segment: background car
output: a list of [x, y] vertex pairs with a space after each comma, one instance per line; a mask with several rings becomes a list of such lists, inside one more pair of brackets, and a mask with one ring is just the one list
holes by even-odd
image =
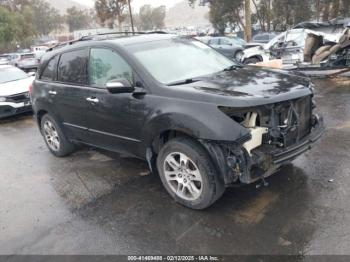
[[22, 113], [27, 112], [32, 110], [30, 100], [29, 93], [29, 89], [31, 85], [34, 80], [34, 73], [27, 74], [23, 71], [13, 66], [9, 65], [2, 65], [0, 68], [0, 118], [2, 118]]
[[263, 46], [263, 45], [268, 43], [278, 35], [279, 34], [273, 33], [259, 33], [254, 36], [250, 42], [245, 44], [244, 47], [246, 49], [258, 46]]
[[0, 55], [0, 65], [5, 65], [9, 64], [9, 56], [6, 54], [2, 54], [4, 55]]
[[35, 71], [36, 71], [40, 62], [40, 60], [36, 58], [26, 58], [19, 61], [18, 60], [17, 67], [19, 68], [26, 72]]
[[233, 59], [237, 61], [240, 61], [243, 54], [243, 46], [245, 42], [241, 40], [237, 40], [237, 38], [221, 37], [213, 37], [209, 39], [207, 44], [209, 45], [227, 57], [231, 59]]
[[267, 43], [274, 38], [277, 34], [272, 32], [268, 33], [261, 33], [257, 34], [253, 37], [251, 42], [258, 43]]
[[33, 53], [13, 53], [9, 55], [10, 59], [10, 64], [14, 66], [18, 66], [18, 63], [22, 60], [30, 58], [35, 58], [35, 54]]

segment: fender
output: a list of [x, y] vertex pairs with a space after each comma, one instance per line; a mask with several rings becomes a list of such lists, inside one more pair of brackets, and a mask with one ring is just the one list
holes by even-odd
[[154, 113], [150, 115], [144, 126], [143, 139], [146, 147], [150, 146], [155, 138], [157, 138], [165, 131], [171, 130], [180, 131], [189, 135], [197, 139], [232, 142], [236, 141], [250, 134], [249, 131], [245, 128], [227, 116], [222, 112], [215, 105], [203, 103], [199, 103], [196, 107], [193, 104], [189, 107], [187, 103], [182, 103], [181, 107], [172, 105], [164, 107], [164, 110], [159, 110], [153, 111]]

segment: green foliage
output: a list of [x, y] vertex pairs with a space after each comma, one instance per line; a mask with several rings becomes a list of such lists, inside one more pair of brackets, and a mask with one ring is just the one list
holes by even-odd
[[95, 6], [96, 14], [99, 19], [100, 24], [104, 26], [106, 25], [111, 28], [114, 28], [115, 22], [117, 19], [119, 28], [121, 31], [121, 26], [126, 17], [125, 13], [128, 6], [128, 1], [126, 0], [96, 0], [95, 2]]
[[[202, 4], [208, 4], [210, 8], [209, 15], [209, 19], [215, 29], [219, 31], [220, 35], [224, 33], [226, 27], [229, 26], [234, 27], [239, 26], [244, 29], [244, 24], [242, 16], [242, 12], [244, 8], [244, 0], [202, 0], [197, 3]], [[189, 4], [194, 7], [197, 2], [196, 0], [189, 0]]]
[[312, 4], [312, 0], [296, 0], [292, 1], [284, 0], [274, 0], [272, 6], [273, 4], [273, 29], [279, 31], [283, 31], [294, 25], [303, 21], [309, 21], [312, 17], [312, 10], [311, 8]]
[[29, 15], [31, 18], [31, 14], [27, 11], [22, 15], [16, 12], [12, 12], [6, 9], [7, 8], [0, 7], [0, 50], [7, 50], [15, 46], [19, 43], [24, 42], [30, 42], [32, 37], [36, 32], [34, 28], [31, 24], [28, 24], [26, 19]]
[[42, 35], [47, 35], [53, 31], [61, 28], [63, 21], [57, 10], [53, 8], [46, 2], [42, 0], [2, 0], [0, 3], [0, 49], [3, 50], [16, 49], [17, 44], [23, 47], [27, 47], [32, 44], [33, 38]]
[[139, 29], [147, 31], [147, 30], [160, 29], [164, 28], [165, 25], [164, 22], [166, 14], [166, 8], [165, 6], [161, 6], [154, 8], [153, 8], [149, 5], [145, 5], [140, 8], [140, 9], [138, 17], [136, 17], [136, 24]]
[[[251, 15], [253, 23], [259, 23], [262, 31], [268, 31], [272, 30], [283, 31], [292, 26], [303, 21], [317, 19], [320, 21], [326, 21], [341, 16], [346, 17], [350, 16], [350, 0], [252, 0], [254, 9]], [[227, 26], [239, 26], [243, 31], [245, 28], [245, 24], [243, 20], [244, 10], [244, 0], [188, 0], [189, 5], [193, 7], [197, 4], [208, 4], [210, 10], [209, 17], [213, 27], [219, 31], [222, 34]]]
[[85, 10], [80, 10], [75, 7], [71, 7], [66, 10], [65, 20], [68, 26], [70, 32], [88, 27], [89, 26], [92, 19], [91, 15]]

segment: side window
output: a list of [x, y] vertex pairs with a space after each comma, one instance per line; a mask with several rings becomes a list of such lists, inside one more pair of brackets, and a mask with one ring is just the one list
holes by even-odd
[[218, 38], [214, 38], [209, 41], [209, 45], [218, 45], [219, 43], [219, 39]]
[[220, 41], [220, 45], [231, 45], [231, 43], [228, 39], [224, 38], [221, 38]]
[[267, 34], [262, 36], [262, 40], [267, 41], [269, 40], [269, 35]]
[[264, 37], [262, 35], [258, 35], [254, 37], [254, 40], [259, 40], [257, 41], [264, 40]]
[[77, 50], [72, 52], [63, 53], [59, 61], [58, 70], [58, 81], [66, 83], [77, 84], [81, 85], [82, 84], [86, 84], [86, 74], [87, 54], [87, 50]]
[[133, 84], [133, 73], [132, 69], [125, 61], [122, 57], [112, 50], [99, 48], [91, 49], [89, 65], [89, 81], [90, 85], [98, 87], [104, 88], [107, 82], [113, 80], [123, 78], [128, 80]]
[[55, 81], [56, 79], [57, 71], [57, 67], [58, 57], [60, 56], [56, 56], [50, 60], [46, 66], [46, 67], [42, 73], [40, 79], [46, 81]]

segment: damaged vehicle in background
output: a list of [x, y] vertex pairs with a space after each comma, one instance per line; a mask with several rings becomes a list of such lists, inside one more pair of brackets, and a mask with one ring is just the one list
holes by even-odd
[[279, 67], [283, 69], [293, 69], [307, 72], [307, 70], [322, 70], [347, 68], [350, 64], [350, 31], [349, 27], [350, 19], [336, 19], [328, 22], [317, 23], [315, 22], [304, 22], [297, 25], [292, 29], [282, 33], [269, 42], [268, 44], [245, 49], [241, 62], [248, 64], [253, 64], [258, 63], [263, 66], [269, 66], [269, 63], [279, 61]]
[[57, 157], [67, 156], [75, 150], [75, 145], [80, 143], [130, 155], [147, 161], [152, 172], [158, 173], [165, 188], [177, 202], [194, 209], [204, 209], [221, 197], [227, 187], [238, 184], [249, 184], [269, 176], [310, 148], [316, 140], [320, 138], [324, 129], [322, 118], [314, 112], [313, 87], [308, 79], [271, 70], [239, 65], [198, 40], [179, 37], [173, 35], [152, 33], [141, 35], [118, 37], [112, 34], [101, 36], [90, 36], [52, 49], [44, 56], [32, 89], [31, 100], [40, 131], [50, 151]]

